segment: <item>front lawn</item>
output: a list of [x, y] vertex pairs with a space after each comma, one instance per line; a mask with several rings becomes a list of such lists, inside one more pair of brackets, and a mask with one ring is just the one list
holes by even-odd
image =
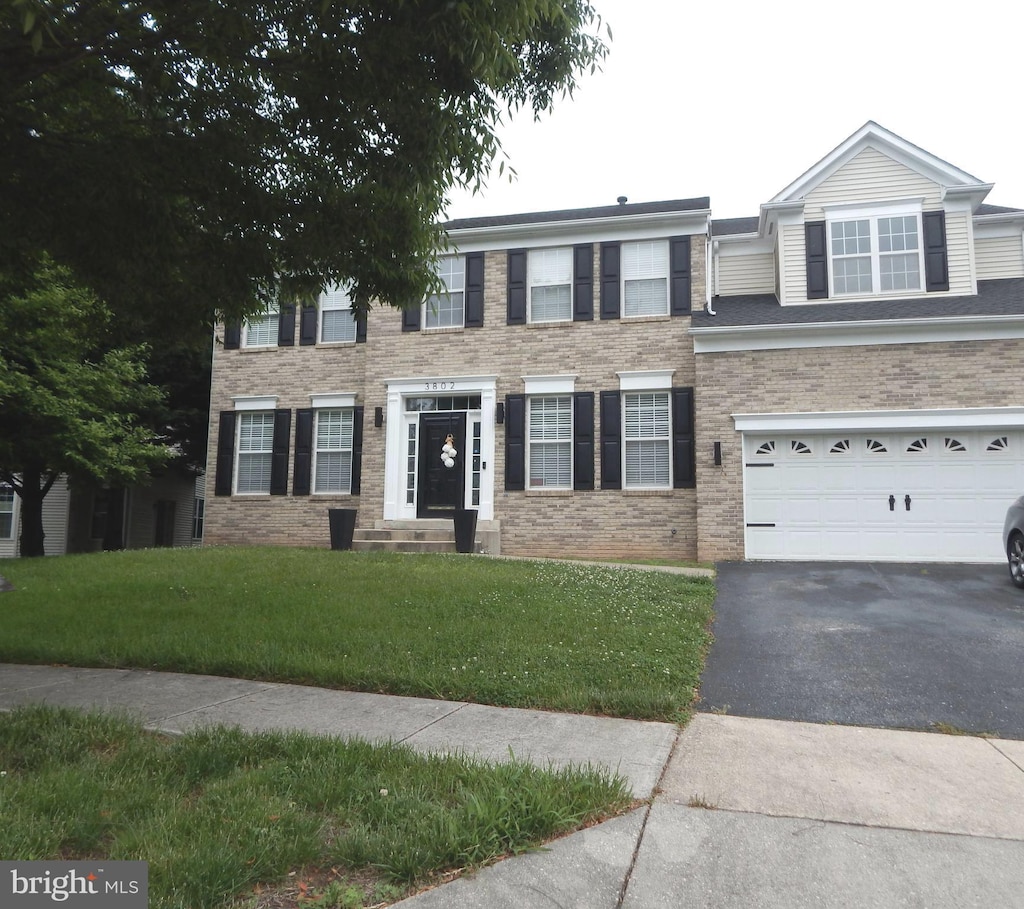
[[473, 556], [413, 555], [284, 548], [206, 548], [138, 551], [4, 561], [2, 572], [17, 588], [0, 596], [0, 661], [102, 667], [132, 667], [238, 677], [490, 704], [674, 721], [687, 719], [707, 647], [714, 587], [710, 580], [654, 572], [555, 562], [506, 561]]

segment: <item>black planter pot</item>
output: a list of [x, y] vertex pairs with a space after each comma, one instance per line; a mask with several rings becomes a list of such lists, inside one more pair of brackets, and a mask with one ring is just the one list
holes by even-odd
[[328, 509], [331, 546], [331, 550], [352, 550], [352, 545], [357, 513], [356, 509]]
[[457, 553], [473, 553], [475, 549], [475, 541], [477, 518], [478, 513], [476, 509], [455, 509], [453, 516]]

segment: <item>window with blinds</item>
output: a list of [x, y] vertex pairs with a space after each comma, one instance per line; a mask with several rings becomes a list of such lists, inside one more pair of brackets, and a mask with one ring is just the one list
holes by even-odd
[[336, 287], [321, 295], [319, 303], [320, 331], [320, 343], [356, 342], [356, 322], [351, 309], [351, 302], [347, 289]]
[[274, 428], [274, 412], [243, 412], [239, 414], [236, 477], [236, 492], [240, 494], [249, 493], [262, 493], [269, 494], [271, 481], [272, 451]]
[[276, 346], [278, 341], [279, 321], [279, 313], [275, 311], [245, 320], [244, 327], [243, 346], [251, 347]]
[[528, 401], [528, 467], [530, 488], [572, 488], [572, 398], [568, 395], [560, 396], [531, 396]]
[[671, 446], [670, 391], [649, 392], [625, 393], [624, 398], [625, 488], [671, 488]]
[[465, 259], [461, 256], [443, 257], [438, 264], [438, 276], [445, 286], [447, 292], [429, 297], [425, 304], [425, 328], [463, 327], [464, 321]]
[[528, 258], [529, 310], [531, 322], [567, 321], [572, 319], [572, 295], [573, 265], [571, 248], [530, 250]]
[[4, 485], [0, 485], [0, 539], [12, 539], [14, 530], [14, 514], [15, 494], [12, 487]]
[[668, 277], [669, 273], [669, 245], [667, 239], [625, 243], [621, 244], [621, 268], [623, 284], [623, 316], [667, 315], [669, 311]]
[[353, 410], [349, 408], [316, 410], [315, 442], [314, 493], [351, 493], [353, 447]]

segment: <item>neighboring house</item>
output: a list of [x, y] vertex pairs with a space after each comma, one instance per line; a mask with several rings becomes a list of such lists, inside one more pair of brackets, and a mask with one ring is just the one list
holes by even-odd
[[[323, 296], [319, 306], [284, 309], [243, 325], [219, 326], [213, 366], [210, 456], [215, 495], [207, 502], [206, 542], [328, 545], [328, 508], [356, 508], [360, 530], [448, 525], [454, 508], [477, 509], [484, 548], [505, 554], [722, 559], [809, 559], [1000, 560], [999, 527], [1006, 505], [1024, 489], [1024, 410], [1011, 400], [1024, 375], [1024, 212], [984, 205], [990, 186], [869, 122], [750, 218], [711, 222], [708, 198], [454, 221], [447, 225], [454, 254], [441, 261], [447, 293], [404, 312], [376, 307], [365, 320], [354, 320], [343, 290]], [[442, 461], [442, 446], [451, 434], [457, 455]]]
[[[194, 479], [169, 472], [161, 477], [154, 477], [148, 485], [122, 489], [70, 487], [65, 477], [59, 478], [45, 498], [43, 507], [44, 547], [46, 555], [98, 551], [106, 549], [139, 549], [143, 548], [198, 545], [201, 541], [205, 477]], [[19, 556], [20, 501], [11, 488], [0, 484], [0, 558]]]
[[[984, 205], [990, 186], [870, 121], [761, 208], [759, 217], [713, 223], [712, 308], [692, 318], [691, 334], [696, 352], [699, 557], [706, 559], [878, 559], [912, 561], [999, 561], [1002, 557], [1000, 531], [1006, 507], [1024, 488], [1024, 410], [1019, 395], [1024, 379], [1024, 211]], [[720, 465], [708, 457], [720, 448]]]

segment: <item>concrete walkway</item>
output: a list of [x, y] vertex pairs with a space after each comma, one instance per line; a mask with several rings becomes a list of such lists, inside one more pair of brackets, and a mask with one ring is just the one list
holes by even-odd
[[677, 907], [796, 909], [800, 907], [1011, 907], [1024, 902], [1024, 742], [766, 720], [702, 714], [680, 733], [674, 725], [500, 708], [169, 673], [0, 665], [0, 710], [31, 703], [128, 711], [153, 729], [176, 732], [215, 722], [251, 729], [300, 729], [318, 733], [402, 742], [422, 751], [458, 750], [494, 760], [505, 760], [510, 752], [546, 767], [591, 762], [622, 773], [636, 797], [651, 803], [628, 814], [402, 902], [411, 909], [546, 909], [553, 906], [586, 909]]

